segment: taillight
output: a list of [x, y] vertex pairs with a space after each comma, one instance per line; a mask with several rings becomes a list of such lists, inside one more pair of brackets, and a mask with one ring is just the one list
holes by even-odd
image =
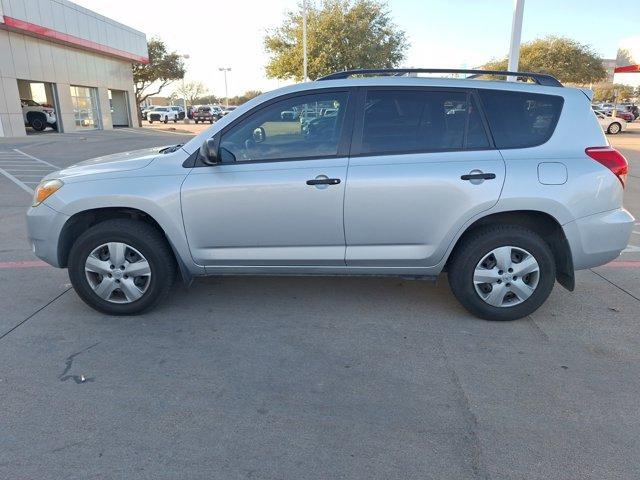
[[612, 172], [620, 181], [624, 189], [626, 183], [628, 172], [628, 163], [625, 157], [617, 150], [609, 146], [603, 146], [601, 147], [589, 147], [584, 150], [587, 155], [612, 171]]

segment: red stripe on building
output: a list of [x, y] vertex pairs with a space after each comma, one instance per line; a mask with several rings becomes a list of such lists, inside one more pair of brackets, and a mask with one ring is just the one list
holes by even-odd
[[20, 32], [55, 41], [93, 51], [146, 64], [150, 62], [148, 58], [114, 48], [88, 40], [71, 35], [46, 27], [21, 20], [11, 17], [3, 16], [4, 24], [11, 29]]
[[638, 65], [632, 65], [617, 67], [614, 69], [614, 73], [627, 73], [640, 72], [640, 64]]

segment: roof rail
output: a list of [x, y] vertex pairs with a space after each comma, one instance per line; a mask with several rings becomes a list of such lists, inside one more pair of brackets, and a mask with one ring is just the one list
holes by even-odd
[[436, 73], [445, 74], [449, 73], [462, 74], [470, 74], [471, 76], [466, 78], [474, 78], [481, 75], [495, 75], [519, 77], [524, 77], [532, 79], [537, 85], [561, 87], [563, 86], [556, 78], [551, 75], [538, 73], [491, 70], [460, 69], [426, 68], [401, 68], [399, 69], [361, 69], [347, 70], [333, 73], [319, 78], [320, 81], [329, 80], [346, 79], [354, 75], [369, 75], [392, 76], [399, 76], [411, 73]]

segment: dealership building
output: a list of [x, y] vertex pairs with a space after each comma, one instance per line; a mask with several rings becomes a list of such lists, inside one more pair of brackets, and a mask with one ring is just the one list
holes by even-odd
[[137, 119], [131, 63], [148, 63], [147, 44], [145, 34], [66, 0], [0, 0], [0, 137], [21, 136], [42, 131], [42, 119], [46, 121], [45, 131], [71, 132], [92, 129], [109, 129], [119, 126], [134, 126]]

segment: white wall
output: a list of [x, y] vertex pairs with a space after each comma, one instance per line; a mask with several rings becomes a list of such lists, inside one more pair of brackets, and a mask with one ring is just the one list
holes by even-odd
[[103, 128], [112, 128], [108, 97], [108, 89], [127, 90], [130, 101], [130, 118], [136, 119], [131, 62], [95, 53], [77, 49], [13, 32], [0, 30], [0, 120], [4, 136], [21, 136], [26, 134], [19, 99], [17, 79], [48, 82], [54, 83], [57, 88], [61, 118], [64, 131], [69, 132], [76, 130], [70, 94], [70, 85], [97, 87]]

